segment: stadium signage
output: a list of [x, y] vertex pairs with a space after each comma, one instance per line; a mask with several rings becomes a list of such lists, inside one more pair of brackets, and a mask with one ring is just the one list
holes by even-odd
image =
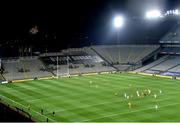
[[1, 84], [5, 84], [9, 82], [7, 81], [2, 81]]

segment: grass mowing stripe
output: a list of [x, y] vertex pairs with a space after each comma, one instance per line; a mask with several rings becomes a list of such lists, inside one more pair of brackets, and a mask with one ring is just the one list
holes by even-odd
[[[171, 100], [173, 98], [168, 98], [170, 99], [159, 100], [158, 104], [159, 103], [161, 102], [159, 101], [163, 102], [167, 100]], [[93, 110], [96, 112], [98, 112], [99, 108], [97, 107], [97, 108]], [[121, 104], [122, 105], [121, 101], [120, 103], [119, 101], [118, 104], [119, 106]], [[153, 107], [155, 105], [153, 104], [149, 105]], [[141, 102], [143, 105], [144, 101], [143, 103], [144, 100], [142, 100]], [[117, 107], [121, 109], [123, 107], [118, 107], [117, 105], [116, 109]], [[128, 107], [125, 109], [129, 110]], [[147, 107], [142, 107], [143, 109]], [[124, 102], [123, 100], [122, 102]], [[106, 106], [105, 108], [107, 108]], [[111, 108], [113, 108], [112, 106]], [[75, 110], [74, 108], [73, 110]], [[123, 111], [122, 109], [121, 111]], [[91, 106], [91, 108], [92, 108], [92, 107]], [[81, 109], [81, 108], [80, 107], [80, 109]]]
[[[111, 77], [111, 79], [113, 79], [113, 84], [116, 84], [115, 82], [116, 82], [116, 80], [118, 80], [117, 84], [120, 84], [118, 83], [120, 79], [120, 81], [123, 81], [124, 82], [123, 84], [127, 85], [128, 86], [128, 83], [130, 83], [130, 84], [134, 84], [134, 82], [136, 82], [135, 80], [134, 82], [128, 82], [131, 81], [131, 79], [129, 80], [129, 79], [125, 79], [125, 80], [123, 78], [119, 78], [115, 80], [114, 78]], [[138, 83], [139, 85], [146, 85], [147, 83], [145, 83], [143, 84], [143, 82], [147, 82], [147, 80], [146, 79], [144, 80], [144, 79], [143, 80], [141, 79], [141, 83]], [[155, 83], [154, 86], [157, 86], [157, 84], [159, 85], [158, 83]], [[152, 86], [152, 83], [151, 83], [151, 86]], [[125, 84], [127, 82], [127, 84]], [[173, 84], [173, 83], [170, 83]], [[133, 78], [135, 78], [133, 77]], [[112, 74], [113, 75], [113, 74]], [[99, 77], [99, 76], [98, 77]], [[156, 81], [157, 81], [157, 80]], [[161, 81], [162, 82], [162, 81]], [[162, 83], [161, 83], [162, 84]], [[122, 85], [122, 84], [121, 85]]]
[[[153, 107], [154, 108], [150, 107], [152, 108], [141, 109], [141, 110], [130, 111], [125, 113], [121, 113], [109, 115], [107, 117], [107, 115], [102, 117], [98, 117], [93, 119], [84, 121], [84, 122], [88, 122], [92, 121], [96, 120], [95, 121], [102, 118], [116, 116], [117, 115], [121, 115], [134, 113], [148, 110], [153, 109], [155, 108]], [[170, 104], [162, 106], [160, 107], [165, 107], [177, 105], [180, 105], [180, 103], [174, 103]]]
[[[82, 105], [80, 102], [79, 105]], [[71, 100], [70, 98], [69, 100]], [[77, 103], [77, 102], [76, 101], [76, 103]]]
[[[79, 109], [84, 108], [89, 108], [87, 107], [82, 107]], [[74, 109], [72, 110], [74, 110], [78, 109], [76, 108]], [[121, 101], [118, 101], [119, 104]], [[115, 102], [110, 102], [113, 103]], [[106, 104], [105, 102], [104, 104]], [[92, 106], [94, 106], [93, 104]], [[153, 97], [152, 96], [152, 98], [153, 98]], [[171, 99], [172, 99], [172, 98], [171, 97]], [[163, 99], [163, 101], [164, 101], [164, 100]], [[142, 104], [142, 101], [141, 102]], [[95, 104], [95, 106], [96, 106], [96, 105]]]
[[[45, 108], [44, 114], [49, 117], [57, 121], [133, 121], [150, 121], [157, 116], [151, 113], [155, 110], [147, 110], [140, 112], [146, 116], [151, 118], [140, 117], [140, 116], [133, 113], [133, 115], [127, 114], [117, 116], [101, 118], [96, 120], [93, 120], [94, 118], [99, 117], [110, 115], [118, 113], [122, 113], [129, 112], [126, 100], [125, 102], [123, 96], [125, 92], [130, 94], [134, 93], [138, 89], [144, 89], [148, 87], [152, 90], [152, 94], [150, 97], [142, 99], [133, 99], [133, 103], [138, 107], [133, 108], [133, 110], [140, 110], [157, 103], [161, 106], [168, 104], [172, 101], [174, 103], [179, 101], [179, 99], [176, 99], [180, 94], [177, 88], [180, 84], [176, 81], [170, 80], [162, 78], [148, 76], [144, 76], [133, 74], [121, 74], [112, 74], [102, 75], [86, 76], [67, 78], [53, 79], [45, 81], [38, 80], [25, 83], [14, 84], [22, 87], [13, 87], [13, 84], [10, 85], [10, 89], [7, 90], [8, 93], [14, 93], [10, 90], [16, 89], [19, 90], [19, 95], [22, 95], [21, 99], [16, 100], [21, 103], [22, 100], [26, 100], [25, 104], [27, 103], [31, 103], [33, 108], [37, 111], [39, 111], [39, 108]], [[158, 98], [156, 101], [152, 102], [153, 94], [156, 93], [159, 95], [158, 92], [161, 87], [163, 93]], [[118, 92], [120, 97], [116, 97], [113, 93]], [[166, 116], [168, 113], [161, 112], [161, 116]], [[23, 95], [20, 93], [25, 93], [29, 90], [31, 90], [27, 95]], [[52, 111], [57, 111], [55, 116], [52, 115]], [[90, 86], [89, 81], [93, 81], [91, 88]], [[144, 106], [137, 106], [143, 102]], [[134, 87], [128, 87], [130, 83]], [[178, 121], [179, 117], [173, 117]], [[4, 90], [3, 89], [0, 84], [0, 89]], [[168, 110], [168, 108], [164, 108], [164, 110]], [[167, 120], [167, 118], [164, 118], [165, 122]], [[178, 109], [177, 107], [172, 109]], [[95, 86], [98, 85], [98, 88]], [[173, 111], [170, 112], [174, 113]], [[35, 93], [32, 92], [35, 91]], [[163, 120], [163, 118], [160, 119]]]

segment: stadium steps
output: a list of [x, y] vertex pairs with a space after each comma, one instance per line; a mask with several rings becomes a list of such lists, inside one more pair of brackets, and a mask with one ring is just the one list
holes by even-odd
[[129, 67], [124, 70], [126, 71], [130, 71], [133, 66], [129, 66]]
[[144, 71], [152, 68], [156, 66], [161, 64], [166, 61], [170, 59], [168, 58], [171, 56], [168, 55], [166, 56], [161, 60], [163, 61], [161, 61], [156, 64], [155, 64], [152, 66], [144, 70]]
[[[139, 61], [134, 64], [137, 64], [143, 62], [147, 60], [153, 56], [157, 54], [161, 51], [161, 47], [159, 47], [159, 48], [155, 50], [143, 58], [139, 60]], [[135, 71], [139, 69], [143, 68], [142, 65], [140, 66], [133, 66]], [[127, 68], [130, 69], [132, 67]], [[141, 71], [136, 71], [139, 72]]]
[[142, 61], [142, 62], [147, 60], [153, 56], [157, 54], [161, 51], [161, 47], [159, 47], [159, 48], [155, 50], [140, 60]]
[[[46, 69], [47, 70], [47, 66], [41, 58], [39, 58], [39, 59], [43, 65]], [[52, 70], [49, 70], [51, 71], [47, 71], [50, 72], [53, 76], [56, 76], [55, 72], [54, 74]]]
[[0, 77], [1, 80], [6, 80], [4, 76], [1, 74]]
[[1, 76], [2, 80], [6, 80], [6, 79], [3, 75], [5, 70], [4, 67], [4, 65], [1, 65], [1, 71], [0, 78]]
[[[92, 50], [93, 51], [105, 61], [110, 65], [111, 63], [107, 60], [98, 52], [92, 47], [90, 47]], [[112, 65], [111, 64], [112, 67], [119, 71], [120, 70], [116, 67]]]
[[180, 65], [180, 64], [178, 64], [166, 70], [167, 71], [168, 71]]
[[[30, 77], [26, 72], [22, 72], [24, 73], [24, 78], [26, 79], [30, 78]], [[26, 67], [24, 62], [22, 60], [22, 65], [24, 69], [25, 71], [26, 69]], [[28, 67], [27, 66], [27, 68], [28, 68]]]
[[148, 64], [142, 67], [135, 70], [133, 71], [136, 72], [142, 72], [151, 68], [152, 68], [158, 64], [164, 61], [168, 56], [164, 56], [160, 58], [159, 59]]

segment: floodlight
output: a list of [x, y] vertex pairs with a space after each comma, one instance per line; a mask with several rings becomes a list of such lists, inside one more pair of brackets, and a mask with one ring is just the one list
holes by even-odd
[[120, 28], [124, 25], [123, 24], [124, 21], [122, 16], [118, 16], [114, 18], [114, 27], [116, 28]]
[[153, 19], [158, 18], [162, 16], [160, 11], [158, 10], [151, 10], [153, 11], [148, 11], [146, 14], [146, 18]]
[[179, 15], [179, 10], [177, 8], [175, 11], [174, 9], [174, 14], [177, 15]]
[[170, 15], [175, 15], [175, 16], [180, 14], [179, 10], [177, 9], [173, 10], [168, 10], [165, 15], [167, 16]]

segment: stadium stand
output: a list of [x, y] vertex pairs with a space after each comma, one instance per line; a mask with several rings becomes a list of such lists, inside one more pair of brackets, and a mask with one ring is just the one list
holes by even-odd
[[127, 70], [130, 66], [134, 65], [150, 54], [154, 51], [158, 49], [161, 46], [157, 45], [112, 45], [110, 46], [92, 46], [93, 49], [108, 62], [114, 66], [116, 68], [121, 71]]
[[138, 69], [134, 70], [134, 72], [142, 72], [151, 68], [163, 62], [168, 59], [168, 57], [170, 56], [166, 55], [153, 62], [142, 67]]
[[42, 62], [43, 61], [41, 61], [37, 58], [32, 58], [34, 59], [30, 58], [27, 58], [29, 59], [25, 59], [21, 60], [21, 61], [24, 66], [24, 67], [29, 69], [29, 73], [28, 71], [27, 74], [28, 78], [43, 77], [52, 76], [52, 74], [46, 70], [46, 68]]
[[152, 45], [154, 46], [148, 45], [143, 45], [145, 46], [137, 45], [117, 45], [115, 46], [93, 46], [94, 49], [105, 57], [109, 62], [114, 63], [118, 63], [116, 62], [123, 63], [132, 63], [132, 64], [137, 62], [158, 48], [159, 48], [159, 45]]
[[[134, 72], [143, 72], [155, 74], [160, 74], [167, 75], [176, 74], [180, 73], [180, 56], [172, 54], [166, 54], [161, 57], [151, 62], [144, 66], [142, 66], [143, 60], [147, 58], [153, 58], [158, 55], [155, 52], [161, 53], [160, 57], [163, 51], [169, 52], [169, 49], [165, 47], [161, 50], [160, 45], [112, 45], [108, 46], [102, 45], [100, 46], [95, 46], [79, 48], [71, 48], [60, 51], [62, 52], [48, 53], [40, 54], [39, 56], [19, 58], [6, 58], [2, 59], [2, 65], [4, 70], [2, 76], [2, 80], [4, 76], [4, 78], [9, 81], [14, 80], [44, 77], [55, 76], [60, 75], [58, 76], [68, 75], [90, 73], [108, 72], [117, 71], [127, 71], [134, 70]], [[175, 52], [180, 50], [176, 47], [174, 48], [169, 47]], [[133, 67], [137, 70], [131, 69]], [[137, 65], [138, 69], [135, 68]], [[56, 66], [58, 62], [58, 67]]]
[[169, 59], [165, 61], [160, 64], [155, 66], [150, 69], [152, 70], [166, 71], [167, 71], [174, 67], [178, 65], [180, 61], [180, 57], [178, 56], [171, 56], [168, 58]]
[[[96, 64], [92, 66], [94, 67], [87, 67], [82, 64], [77, 64], [79, 65], [75, 68], [70, 68], [68, 71], [68, 66], [66, 65], [59, 65], [58, 70], [58, 75], [63, 75], [61, 76], [69, 74], [71, 75], [76, 74], [93, 73], [98, 72], [115, 71], [115, 69], [109, 66], [104, 66], [100, 64]], [[56, 76], [57, 74], [57, 70], [53, 70], [53, 72]]]
[[9, 58], [11, 59], [2, 60], [2, 63], [5, 71], [4, 71], [3, 75], [6, 79], [7, 80], [11, 81], [12, 80], [20, 79], [24, 79], [24, 73], [22, 72], [18, 72], [18, 69], [22, 68], [22, 65], [20, 63], [20, 59], [16, 58]]
[[159, 43], [161, 44], [161, 48], [159, 52], [160, 58], [142, 67], [135, 70], [133, 71], [136, 72], [143, 72], [155, 74], [158, 74], [172, 76], [180, 76], [179, 74], [180, 74], [180, 55], [179, 57], [180, 51], [180, 44], [179, 46], [180, 40], [179, 42], [180, 37], [179, 32], [180, 34], [180, 30], [179, 26], [175, 25], [168, 33], [167, 32], [165, 36], [160, 39]]
[[162, 49], [160, 53], [163, 54], [180, 54], [180, 47], [164, 47], [166, 48]]
[[173, 72], [177, 72], [180, 73], [180, 62], [177, 66], [167, 71]]
[[1, 73], [0, 78], [0, 83], [4, 82], [5, 80], [5, 79]]
[[2, 63], [5, 71], [3, 72], [3, 76], [4, 76], [6, 80], [10, 81], [12, 80], [27, 79], [39, 77], [52, 76], [52, 74], [50, 72], [46, 71], [46, 69], [42, 62], [37, 58], [39, 57], [32, 57], [34, 58], [28, 57], [26, 57], [22, 59], [18, 58], [13, 58], [13, 59], [11, 58], [2, 60]]
[[125, 71], [132, 65], [113, 65], [117, 68], [118, 68], [119, 71]]
[[180, 36], [179, 33], [180, 35], [180, 30], [179, 26], [175, 25], [177, 26], [175, 26], [164, 36], [160, 39], [160, 42], [173, 43], [179, 43]]
[[[116, 70], [114, 68], [110, 66], [103, 60], [92, 50], [88, 47], [83, 47], [85, 48], [71, 48], [66, 50], [62, 50], [62, 55], [60, 56], [58, 56], [58, 71], [57, 69], [57, 56], [49, 56], [48, 54], [48, 57], [42, 57], [42, 59], [46, 64], [52, 71], [55, 74], [53, 75], [57, 75], [57, 71], [58, 73], [58, 75], [75, 74], [89, 73], [100, 72], [108, 71], [112, 71]], [[69, 64], [69, 70], [68, 68], [67, 61]]]
[[136, 70], [133, 71], [135, 72], [142, 72], [154, 74], [158, 74], [172, 76], [180, 76], [180, 56], [176, 55], [167, 55], [163, 56], [157, 60], [140, 68]]

